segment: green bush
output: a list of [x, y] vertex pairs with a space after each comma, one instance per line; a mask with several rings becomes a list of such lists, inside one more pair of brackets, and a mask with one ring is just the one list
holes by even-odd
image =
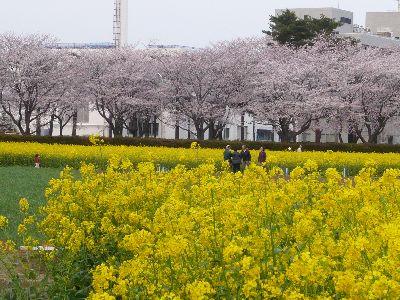
[[[390, 153], [388, 152], [400, 153], [400, 145], [378, 144], [355, 144], [333, 143], [313, 143], [309, 142], [303, 143], [285, 143], [275, 142], [243, 141], [210, 140], [196, 141], [200, 144], [202, 148], [223, 148], [228, 144], [235, 148], [240, 148], [244, 143], [251, 149], [258, 149], [262, 146], [269, 150], [285, 150], [291, 147], [294, 151], [301, 144], [304, 151], [324, 151], [328, 150], [346, 152], [358, 152], [369, 153], [373, 152], [380, 153]], [[105, 144], [114, 145], [139, 146], [161, 146], [175, 148], [190, 148], [191, 143], [196, 140], [183, 140], [151, 138], [117, 137], [113, 138], [104, 138]], [[0, 134], [0, 141], [5, 142], [34, 142], [52, 144], [91, 145], [87, 136], [54, 136], [10, 135]]]

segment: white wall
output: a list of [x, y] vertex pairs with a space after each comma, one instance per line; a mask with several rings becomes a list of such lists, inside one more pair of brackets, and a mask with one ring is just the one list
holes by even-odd
[[393, 33], [393, 37], [400, 37], [400, 12], [366, 12], [366, 27], [370, 29], [373, 34], [384, 31], [388, 31]]

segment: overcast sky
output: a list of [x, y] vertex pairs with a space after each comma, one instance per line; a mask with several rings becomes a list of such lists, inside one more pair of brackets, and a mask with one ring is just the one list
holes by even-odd
[[[268, 19], [276, 8], [314, 7], [337, 7], [354, 12], [354, 23], [365, 26], [365, 12], [370, 11], [394, 11], [397, 7], [397, 2], [393, 0], [339, 0], [307, 0], [139, 0], [129, 0], [129, 43], [134, 44], [138, 42], [144, 45], [150, 43], [175, 44], [200, 47], [219, 40], [228, 40], [238, 37], [256, 36], [261, 34], [262, 29], [268, 29]], [[60, 42], [112, 42], [113, 0], [0, 0], [0, 32], [11, 31], [18, 33], [45, 33], [50, 34], [58, 38]]]

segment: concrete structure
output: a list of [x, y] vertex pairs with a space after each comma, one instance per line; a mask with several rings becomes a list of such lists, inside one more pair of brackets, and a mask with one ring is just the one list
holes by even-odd
[[[244, 117], [244, 122], [243, 126], [244, 130], [244, 139], [251, 141], [278, 141], [279, 138], [273, 127], [270, 125], [254, 122], [252, 116], [246, 114]], [[233, 116], [223, 130], [222, 136], [224, 140], [241, 140], [241, 119], [240, 114], [236, 116]], [[158, 120], [159, 127], [159, 131], [156, 136], [160, 138], [175, 139], [175, 121], [170, 120], [168, 113], [164, 113]], [[196, 139], [196, 131], [194, 126], [189, 120], [179, 120], [179, 139]], [[205, 139], [208, 139], [208, 130], [205, 133]]]
[[110, 49], [115, 48], [115, 47], [114, 43], [106, 42], [99, 42], [97, 43], [56, 43], [49, 45], [50, 48], [55, 49], [73, 49], [77, 50], [82, 49]]
[[[353, 12], [348, 11], [330, 7], [326, 8], [290, 8], [289, 10], [294, 12], [298, 18], [304, 19], [308, 17], [315, 18], [319, 19], [322, 15], [328, 18], [334, 19], [334, 20], [343, 24], [343, 25], [337, 28], [337, 33], [349, 33], [353, 32]], [[276, 9], [275, 12], [276, 15], [280, 15], [285, 9]]]
[[400, 39], [400, 12], [366, 12], [366, 27], [370, 30], [372, 34], [385, 37]]
[[350, 37], [357, 40], [362, 44], [368, 46], [383, 48], [387, 48], [400, 47], [400, 40], [392, 38], [389, 38], [381, 36], [375, 35], [369, 32], [355, 32], [351, 33], [343, 33], [339, 36]]
[[128, 0], [115, 0], [114, 17], [113, 27], [114, 41], [115, 47], [118, 48], [126, 46], [128, 41]]

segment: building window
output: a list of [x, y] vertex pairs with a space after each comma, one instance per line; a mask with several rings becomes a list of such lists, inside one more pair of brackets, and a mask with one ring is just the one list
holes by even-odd
[[223, 133], [223, 139], [225, 140], [229, 140], [230, 134], [230, 129], [228, 128], [224, 128]]
[[340, 20], [341, 23], [344, 24], [352, 24], [352, 19], [344, 17], [341, 17]]
[[272, 130], [258, 129], [257, 128], [257, 132], [256, 139], [258, 141], [273, 141], [273, 132]]
[[89, 106], [86, 106], [86, 107], [79, 109], [77, 115], [77, 122], [80, 123], [89, 123]]
[[[240, 140], [241, 138], [241, 128], [242, 128], [241, 126], [237, 126], [237, 139]], [[248, 132], [248, 126], [244, 126], [244, 140], [247, 140]]]

